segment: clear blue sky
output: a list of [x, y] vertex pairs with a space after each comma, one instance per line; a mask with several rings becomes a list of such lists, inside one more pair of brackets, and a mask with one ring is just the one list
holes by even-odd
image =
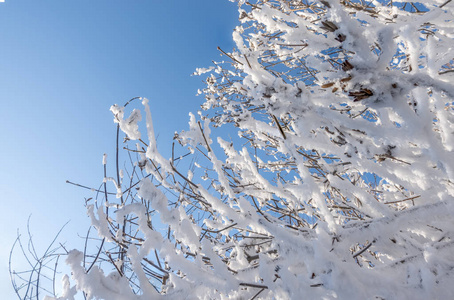
[[14, 299], [7, 271], [7, 258], [18, 228], [25, 234], [28, 215], [32, 214], [31, 228], [42, 250], [67, 220], [72, 220], [64, 232], [63, 240], [69, 240], [68, 247], [80, 247], [84, 241], [73, 238], [78, 234], [85, 235], [89, 222], [85, 216], [84, 197], [92, 196], [89, 191], [66, 184], [66, 180], [97, 187], [102, 180], [102, 154], [107, 151], [113, 166], [115, 129], [109, 107], [114, 103], [120, 104], [137, 95], [150, 98], [156, 130], [159, 135], [160, 149], [165, 153], [170, 151], [173, 132], [187, 128], [188, 111], [196, 112], [203, 99], [195, 96], [197, 89], [203, 87], [202, 78], [189, 76], [198, 67], [209, 67], [212, 61], [221, 59], [216, 48], [232, 49], [231, 32], [237, 22], [236, 5], [226, 0], [179, 1], [175, 0], [7, 0], [0, 4], [0, 185], [2, 210], [0, 221], [2, 242], [0, 248], [0, 289], [3, 299]]

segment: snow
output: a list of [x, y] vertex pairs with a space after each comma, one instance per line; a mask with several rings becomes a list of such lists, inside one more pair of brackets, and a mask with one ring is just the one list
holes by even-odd
[[120, 128], [130, 139], [135, 140], [140, 139], [141, 135], [139, 131], [138, 122], [141, 121], [141, 115], [140, 111], [134, 109], [126, 120], [124, 120], [124, 107], [120, 107], [117, 105], [113, 105], [110, 109], [115, 117], [114, 122], [119, 124]]
[[[63, 278], [63, 296], [55, 299], [72, 299], [76, 290], [96, 299], [250, 299], [256, 297], [267, 299], [403, 299], [454, 298], [454, 258], [452, 251], [454, 236], [454, 173], [452, 161], [454, 145], [454, 85], [449, 76], [439, 73], [443, 66], [452, 70], [452, 26], [453, 4], [438, 8], [442, 1], [425, 1], [428, 12], [411, 12], [410, 4], [404, 9], [401, 4], [387, 5], [387, 1], [372, 1], [368, 7], [331, 1], [314, 2], [311, 8], [288, 1], [238, 2], [241, 22], [232, 36], [237, 48], [224, 55], [229, 62], [214, 62], [215, 66], [195, 71], [199, 75], [207, 73], [204, 112], [189, 115], [189, 129], [176, 134], [181, 148], [199, 158], [185, 170], [158, 152], [149, 100], [143, 97], [141, 105], [124, 120], [125, 107], [111, 106], [114, 121], [130, 140], [140, 139], [141, 110], [145, 113], [147, 145], [140, 157], [144, 174], [134, 185], [136, 193], [129, 202], [111, 202], [101, 206], [87, 205], [88, 214], [99, 235], [125, 256], [108, 276], [98, 264], [86, 273], [82, 252], [72, 250], [66, 261], [73, 269], [72, 288], [67, 277]], [[216, 127], [237, 127], [240, 143], [229, 142], [221, 137], [214, 139]], [[107, 176], [103, 182], [112, 182], [120, 199], [127, 187]], [[127, 222], [130, 229], [126, 235], [124, 227]], [[115, 208], [115, 216], [106, 208]]]

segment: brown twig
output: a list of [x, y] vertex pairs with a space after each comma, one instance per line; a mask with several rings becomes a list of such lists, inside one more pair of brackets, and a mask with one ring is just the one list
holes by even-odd
[[283, 130], [283, 129], [280, 124], [277, 118], [273, 113], [272, 116], [276, 124], [277, 125], [280, 132], [284, 139], [286, 139], [286, 136]]
[[441, 5], [440, 6], [439, 8], [442, 8], [446, 5], [452, 1], [453, 0], [449, 0], [447, 1]]
[[235, 58], [224, 51], [218, 46], [217, 49], [223, 53], [223, 54], [227, 56], [231, 59], [237, 63], [241, 64], [242, 65], [244, 64], [242, 63], [236, 59]]
[[[408, 198], [401, 200], [386, 202], [383, 204], [391, 204], [398, 203], [406, 201], [411, 201], [409, 200], [413, 201], [413, 200], [421, 197], [421, 195], [417, 195], [419, 196], [416, 196]], [[414, 205], [414, 202], [413, 203]]]
[[211, 152], [211, 149], [205, 135], [201, 125], [201, 123], [202, 122], [198, 121], [198, 125], [200, 129], [201, 132], [206, 144], [208, 152]]
[[353, 255], [353, 258], [355, 258], [363, 253], [371, 247], [373, 243], [368, 244], [366, 247], [365, 247], [357, 252]]

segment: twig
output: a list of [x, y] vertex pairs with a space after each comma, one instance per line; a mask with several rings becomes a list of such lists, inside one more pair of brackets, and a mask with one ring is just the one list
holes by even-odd
[[198, 121], [198, 125], [201, 131], [203, 137], [207, 146], [208, 153], [209, 152], [211, 152], [211, 149], [205, 136], [203, 129], [202, 129], [200, 121]]
[[392, 204], [402, 202], [416, 199], [421, 197], [421, 195], [417, 195], [419, 196], [416, 196], [408, 198], [401, 200], [386, 202], [383, 204]]
[[353, 255], [353, 258], [355, 258], [363, 253], [372, 246], [373, 243], [368, 244], [366, 247], [365, 247], [357, 252]]
[[276, 124], [277, 125], [280, 132], [284, 139], [286, 139], [286, 136], [277, 118], [273, 113], [272, 116]]
[[[113, 260], [110, 254], [111, 253], [107, 253], [107, 255], [111, 262], [114, 266], [120, 275], [122, 278], [123, 276], [123, 272], [121, 271]], [[122, 263], [122, 267], [123, 269], [123, 265]], [[123, 251], [120, 252], [123, 253]]]
[[135, 97], [131, 99], [125, 103], [124, 107], [125, 107], [134, 100], [139, 99], [141, 99], [141, 97]]
[[58, 255], [56, 260], [54, 269], [52, 282], [53, 284], [53, 293], [55, 297], [56, 294], [55, 286], [56, 278], [56, 274], [58, 263], [60, 256], [61, 255]]
[[211, 233], [216, 233], [216, 234], [228, 229], [237, 225], [237, 223], [234, 223], [224, 228], [217, 230], [201, 229]]
[[252, 300], [253, 300], [261, 293], [266, 289], [264, 288], [261, 289], [261, 290], [254, 295], [251, 299]]
[[103, 246], [105, 241], [105, 239], [104, 237], [99, 248], [97, 255], [96, 254], [95, 258], [90, 266], [86, 271], [86, 273], [90, 273], [89, 272], [96, 262], [99, 257]]
[[244, 55], [245, 58], [248, 65], [250, 69], [252, 69], [251, 65], [247, 57], [247, 55]]
[[437, 73], [440, 75], [442, 75], [448, 73], [454, 72], [454, 70], [446, 70], [448, 71], [444, 71]]
[[242, 286], [251, 287], [255, 288], [268, 289], [268, 287], [264, 285], [253, 284], [249, 283], [241, 283], [238, 285]]
[[198, 186], [186, 177], [179, 172], [174, 166], [175, 165], [171, 164], [172, 169], [181, 177], [187, 182], [193, 186], [193, 187], [198, 188]]
[[87, 250], [87, 248], [89, 237], [90, 232], [92, 227], [90, 226], [87, 232], [86, 239], [85, 237], [84, 249], [83, 266], [87, 265], [86, 264]]
[[[102, 192], [101, 190], [92, 188], [86, 186], [71, 182], [72, 181], [66, 180], [66, 183], [70, 184], [83, 188], [98, 192]], [[116, 195], [116, 193], [107, 192], [107, 194], [114, 195]]]
[[323, 286], [323, 283], [317, 283], [319, 284], [313, 284], [309, 286], [311, 287], [318, 287]]
[[453, 0], [449, 0], [447, 1], [438, 8], [442, 8], [446, 5], [452, 1]]
[[252, 196], [250, 196], [253, 201], [254, 204], [258, 212], [269, 222], [271, 222], [270, 218], [269, 220], [268, 218], [260, 209], [257, 204], [254, 197]]
[[225, 52], [218, 46], [217, 49], [223, 53], [223, 54], [227, 56], [234, 61], [242, 65], [244, 64], [240, 62], [236, 59], [227, 53]]

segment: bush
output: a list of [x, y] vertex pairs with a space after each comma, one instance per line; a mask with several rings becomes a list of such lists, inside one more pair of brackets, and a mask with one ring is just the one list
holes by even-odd
[[[73, 249], [65, 258], [72, 271], [73, 289], [68, 277], [64, 277], [64, 295], [58, 299], [70, 299], [79, 290], [89, 299], [148, 299], [160, 296], [175, 299], [322, 299], [405, 299], [450, 298], [453, 294], [453, 218], [454, 174], [451, 159], [454, 150], [453, 13], [451, 1], [400, 2], [386, 1], [309, 1], [273, 0], [252, 2], [238, 1], [240, 24], [232, 34], [237, 47], [231, 52], [218, 49], [226, 60], [195, 72], [199, 75], [206, 74], [205, 102], [198, 117], [191, 115], [189, 130], [176, 134], [175, 139], [179, 145], [168, 160], [158, 152], [148, 100], [134, 98], [123, 106], [114, 105], [111, 109], [118, 127], [125, 135], [124, 148], [133, 162], [129, 170], [121, 170], [117, 162], [115, 177], [105, 176], [101, 201], [87, 201], [87, 211], [100, 239], [98, 249], [93, 255]], [[212, 140], [213, 132], [223, 133], [222, 128], [239, 133], [237, 138]], [[147, 139], [142, 138], [140, 128], [144, 113]], [[115, 196], [108, 193], [107, 184], [115, 188]], [[132, 104], [138, 105], [130, 114], [125, 111]]]

